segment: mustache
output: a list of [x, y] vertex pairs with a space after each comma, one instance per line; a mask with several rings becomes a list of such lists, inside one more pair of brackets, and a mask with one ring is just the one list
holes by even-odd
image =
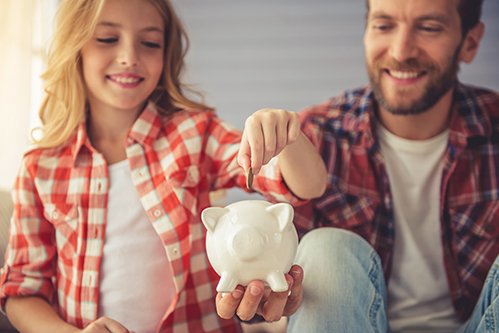
[[390, 70], [401, 71], [421, 71], [425, 70], [426, 71], [434, 69], [436, 67], [432, 63], [422, 62], [414, 58], [410, 58], [402, 62], [400, 62], [394, 59], [389, 59], [384, 62], [379, 64], [378, 67], [380, 69], [385, 68], [389, 68]]

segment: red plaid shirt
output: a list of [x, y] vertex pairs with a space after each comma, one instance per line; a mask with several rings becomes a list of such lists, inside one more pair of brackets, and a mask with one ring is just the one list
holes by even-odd
[[[499, 95], [493, 92], [459, 85], [455, 91], [448, 145], [444, 159], [444, 166], [439, 206], [445, 269], [454, 306], [462, 320], [469, 317], [478, 298], [489, 269], [499, 253]], [[296, 223], [301, 233], [319, 226], [330, 226], [348, 229], [362, 236], [376, 249], [382, 259], [385, 275], [388, 281], [391, 266], [394, 241], [394, 226], [393, 205], [388, 177], [375, 133], [375, 103], [372, 91], [368, 88], [348, 92], [321, 105], [305, 110], [302, 115], [303, 129], [319, 149], [328, 169], [330, 183], [325, 195], [296, 210]]]
[[[220, 279], [209, 264], [205, 252], [205, 230], [199, 218], [202, 209], [210, 205], [209, 198], [210, 191], [234, 186], [245, 187], [244, 171], [237, 165], [236, 159], [240, 140], [240, 133], [221, 122], [211, 111], [182, 111], [167, 117], [160, 116], [156, 111], [154, 105], [150, 104], [135, 123], [129, 133], [126, 143], [126, 152], [133, 180], [146, 213], [162, 241], [172, 269], [176, 293], [173, 302], [164, 316], [159, 332], [239, 332], [242, 328], [237, 320], [222, 320], [215, 312], [216, 283]], [[6, 256], [6, 263], [2, 271], [0, 294], [3, 305], [7, 297], [34, 295], [42, 297], [55, 305], [64, 320], [81, 328], [96, 319], [98, 311], [99, 277], [106, 223], [109, 182], [107, 165], [102, 155], [93, 148], [82, 123], [75, 136], [64, 146], [48, 149], [35, 149], [25, 155], [13, 192], [14, 206], [9, 247]], [[264, 167], [254, 183], [255, 189], [267, 193], [275, 201], [288, 201], [292, 199], [275, 167]]]

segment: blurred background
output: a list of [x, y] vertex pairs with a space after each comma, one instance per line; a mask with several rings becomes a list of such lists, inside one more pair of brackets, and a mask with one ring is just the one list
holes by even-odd
[[[191, 44], [187, 59], [186, 81], [203, 94], [206, 103], [216, 108], [221, 118], [241, 129], [246, 118], [255, 111], [264, 107], [275, 107], [296, 110], [324, 101], [345, 89], [363, 85], [367, 82], [364, 68], [362, 38], [365, 12], [364, 0], [172, 0], [187, 29]], [[37, 114], [43, 93], [39, 77], [44, 68], [45, 54], [53, 27], [53, 17], [59, 0], [0, 0], [0, 116], [0, 188], [11, 189], [23, 153], [29, 145], [30, 130], [38, 124]], [[485, 0], [482, 20], [486, 23], [486, 33], [477, 57], [472, 64], [462, 66], [460, 79], [464, 82], [499, 90], [499, 0]], [[235, 190], [229, 192], [228, 200], [233, 201], [247, 195]]]

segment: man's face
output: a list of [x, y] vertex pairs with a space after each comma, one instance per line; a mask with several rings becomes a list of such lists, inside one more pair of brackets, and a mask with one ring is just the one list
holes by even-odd
[[461, 58], [461, 50], [462, 40], [460, 19], [458, 11], [458, 0], [370, 0], [366, 28], [364, 39], [366, 64], [370, 81], [377, 100], [381, 108], [394, 114], [416, 114], [424, 112], [433, 106], [455, 84]]

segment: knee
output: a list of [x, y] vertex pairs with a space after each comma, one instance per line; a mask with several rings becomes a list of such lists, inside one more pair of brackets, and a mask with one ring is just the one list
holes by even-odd
[[309, 232], [302, 239], [299, 244], [296, 258], [296, 262], [304, 268], [306, 280], [305, 283], [310, 282], [314, 284], [320, 283], [337, 284], [343, 286], [347, 285], [353, 282], [352, 277], [356, 277], [356, 281], [361, 276], [366, 278], [373, 275], [374, 273], [378, 275], [382, 274], [382, 267], [380, 258], [370, 244], [361, 237], [352, 232], [335, 228], [320, 228]]
[[[335, 228], [320, 228], [309, 232], [302, 239], [299, 244], [296, 262], [304, 268], [303, 288], [304, 292], [304, 303], [311, 304], [319, 304], [330, 310], [332, 306], [328, 306], [332, 299], [337, 304], [349, 304], [365, 298], [369, 294], [366, 290], [374, 285], [375, 289], [383, 289], [379, 287], [383, 282], [381, 260], [369, 243], [353, 232]], [[316, 306], [313, 311], [317, 311]]]
[[360, 256], [370, 256], [374, 251], [370, 244], [358, 235], [350, 231], [336, 228], [318, 228], [307, 233], [301, 240], [298, 247], [297, 260], [308, 262], [315, 260], [340, 260]]

